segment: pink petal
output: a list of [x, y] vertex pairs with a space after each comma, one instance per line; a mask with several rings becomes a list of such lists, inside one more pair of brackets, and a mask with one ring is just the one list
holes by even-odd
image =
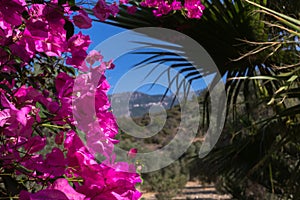
[[44, 190], [38, 191], [38, 192], [33, 194], [29, 193], [26, 191], [21, 191], [19, 200], [69, 200], [66, 195], [62, 192], [58, 190], [54, 189], [46, 189]]
[[35, 136], [31, 138], [30, 138], [28, 142], [24, 145], [24, 147], [28, 152], [29, 153], [33, 153], [37, 152], [41, 150], [45, 147], [46, 143], [46, 138], [43, 138], [39, 136]]
[[3, 127], [8, 120], [11, 116], [9, 110], [10, 109], [6, 109], [2, 111], [0, 111], [0, 127]]
[[80, 10], [78, 15], [75, 15], [73, 18], [74, 24], [78, 27], [83, 29], [87, 29], [91, 27], [92, 25], [92, 20], [91, 20], [86, 12], [87, 11], [81, 10]]
[[50, 188], [53, 189], [59, 190], [65, 194], [68, 198], [70, 200], [84, 200], [85, 196], [85, 195], [82, 194], [75, 191], [74, 188], [71, 187], [67, 180], [63, 178], [60, 178], [56, 180]]

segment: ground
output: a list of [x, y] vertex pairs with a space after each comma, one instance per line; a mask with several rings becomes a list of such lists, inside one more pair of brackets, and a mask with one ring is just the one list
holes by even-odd
[[[219, 194], [216, 190], [213, 184], [205, 184], [205, 185], [195, 181], [188, 181], [186, 185], [181, 194], [173, 198], [172, 200], [220, 200], [227, 200], [232, 199], [230, 195]], [[156, 200], [155, 195], [155, 193], [147, 193], [147, 192], [143, 194], [142, 198], [144, 198], [144, 200]]]

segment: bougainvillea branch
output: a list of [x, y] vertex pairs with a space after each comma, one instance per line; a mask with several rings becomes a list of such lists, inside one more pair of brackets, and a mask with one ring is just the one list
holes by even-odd
[[[1, 197], [18, 197], [22, 200], [31, 199], [67, 199], [71, 200], [88, 199], [138, 199], [142, 194], [134, 188], [141, 180], [135, 169], [134, 165], [126, 163], [119, 163], [109, 159], [100, 162], [96, 160], [94, 153], [102, 154], [106, 158], [112, 158], [114, 144], [118, 142], [114, 138], [118, 131], [115, 119], [109, 110], [110, 106], [107, 96], [109, 85], [104, 75], [106, 68], [113, 68], [112, 62], [104, 62], [99, 52], [92, 51], [88, 57], [87, 50], [91, 42], [89, 37], [80, 33], [74, 34], [74, 25], [80, 28], [91, 28], [91, 20], [83, 8], [72, 5], [67, 1], [52, 1], [26, 2], [22, 0], [5, 0], [0, 2], [0, 40], [1, 46], [0, 51], [1, 91], [0, 100], [0, 129], [1, 133], [0, 144], [0, 161], [1, 178], [5, 184], [6, 191], [1, 192]], [[72, 100], [79, 90], [83, 91], [88, 84], [92, 73], [101, 73], [101, 78], [95, 91], [97, 120], [87, 121], [86, 127], [79, 127], [85, 133], [86, 141], [95, 152], [90, 152], [78, 135], [76, 125], [72, 115]], [[99, 1], [94, 8], [94, 14], [104, 20], [111, 14], [115, 15], [118, 11], [117, 5], [107, 5], [104, 1]], [[74, 88], [75, 72], [73, 68], [77, 69], [76, 73], [85, 83], [82, 88]], [[87, 103], [94, 96], [80, 96]], [[99, 129], [94, 128], [93, 123], [100, 123]], [[99, 66], [94, 67], [86, 65], [92, 65], [99, 61]], [[77, 109], [78, 113], [83, 113]]]

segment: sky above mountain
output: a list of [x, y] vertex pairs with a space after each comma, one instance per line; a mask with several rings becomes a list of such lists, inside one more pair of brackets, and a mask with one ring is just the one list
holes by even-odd
[[[128, 92], [132, 92], [136, 91], [143, 92], [149, 94], [163, 94], [168, 87], [168, 78], [166, 74], [157, 79], [160, 75], [164, 71], [166, 66], [160, 66], [155, 68], [155, 70], [151, 71], [155, 66], [149, 66], [141, 68], [134, 68], [134, 65], [142, 61], [148, 57], [145, 55], [138, 55], [130, 52], [117, 58], [114, 62], [116, 67], [112, 70], [107, 70], [106, 75], [111, 87], [109, 94], [116, 93]], [[75, 30], [77, 31], [81, 31], [85, 34], [89, 35], [92, 42], [88, 50], [93, 50], [100, 44], [106, 40], [112, 39], [111, 37], [123, 32], [127, 30], [122, 28], [121, 28], [98, 22], [93, 22], [93, 27], [89, 29]], [[203, 89], [206, 85], [204, 80], [199, 80], [191, 85], [193, 90], [195, 91]], [[115, 45], [111, 45], [111, 51], [114, 51], [118, 44], [113, 44]], [[171, 90], [170, 94], [176, 92], [176, 88], [170, 88]], [[110, 60], [109, 56], [105, 56], [104, 58], [105, 62]], [[159, 83], [152, 84], [156, 79]], [[174, 76], [175, 72], [170, 73]], [[206, 79], [210, 81], [210, 78]]]

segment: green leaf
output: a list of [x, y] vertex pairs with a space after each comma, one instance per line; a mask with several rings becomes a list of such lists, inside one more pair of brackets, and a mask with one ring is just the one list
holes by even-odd
[[75, 4], [75, 0], [68, 0], [68, 3], [70, 7], [77, 5]]
[[295, 81], [298, 77], [297, 75], [294, 75], [289, 79], [286, 81], [290, 83]]
[[61, 129], [65, 129], [68, 127], [62, 126], [61, 126], [50, 124], [46, 123], [48, 124], [42, 124], [40, 125], [44, 127], [55, 128]]
[[40, 109], [39, 113], [38, 113], [41, 118], [46, 119], [47, 119], [47, 115], [46, 117], [45, 112], [46, 111], [44, 107], [41, 103], [37, 102], [36, 103], [36, 108], [39, 108]]
[[296, 19], [270, 9], [256, 3], [248, 0], [244, 0], [247, 2], [259, 8], [260, 8], [268, 14], [274, 17], [279, 21], [283, 23], [293, 29], [295, 30], [293, 31], [293, 30], [288, 29], [287, 31], [288, 31], [296, 35], [300, 36], [300, 34], [296, 32], [295, 31], [300, 31], [300, 21]]
[[66, 72], [68, 72], [74, 76], [75, 74], [75, 68], [72, 67], [62, 66], [62, 69]]

